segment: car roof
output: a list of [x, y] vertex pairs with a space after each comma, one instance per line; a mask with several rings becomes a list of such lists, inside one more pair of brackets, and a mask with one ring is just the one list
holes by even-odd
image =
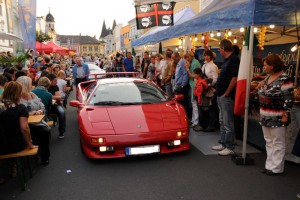
[[88, 63], [87, 65], [90, 67], [96, 67], [101, 68], [93, 63]]
[[86, 62], [84, 63], [90, 65], [91, 64], [95, 65], [95, 62]]

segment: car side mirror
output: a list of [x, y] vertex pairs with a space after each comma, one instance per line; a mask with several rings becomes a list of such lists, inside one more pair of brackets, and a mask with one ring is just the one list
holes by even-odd
[[174, 97], [175, 100], [178, 101], [183, 100], [185, 98], [183, 94], [176, 94]]
[[80, 107], [84, 105], [85, 104], [81, 103], [77, 100], [71, 100], [69, 103], [70, 106], [73, 107]]

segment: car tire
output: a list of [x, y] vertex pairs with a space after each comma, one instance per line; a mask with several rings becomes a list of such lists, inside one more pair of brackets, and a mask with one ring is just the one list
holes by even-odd
[[83, 149], [81, 139], [80, 141], [80, 148], [82, 153], [85, 154]]

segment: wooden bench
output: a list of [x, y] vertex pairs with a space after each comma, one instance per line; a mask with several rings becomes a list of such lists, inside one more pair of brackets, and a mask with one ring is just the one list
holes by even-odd
[[25, 191], [26, 187], [26, 181], [27, 183], [25, 172], [23, 165], [23, 158], [26, 157], [28, 168], [29, 166], [29, 177], [32, 178], [32, 167], [31, 167], [29, 158], [30, 156], [34, 156], [38, 154], [38, 148], [33, 148], [35, 149], [26, 149], [19, 152], [8, 154], [0, 155], [0, 160], [3, 159], [10, 159], [12, 158], [16, 160], [17, 167], [17, 171], [19, 178], [21, 182], [22, 191]]
[[47, 123], [50, 127], [51, 126], [55, 127], [57, 125], [58, 121], [58, 116], [55, 114], [48, 114], [48, 119]]
[[52, 127], [56, 125], [55, 124], [54, 121], [47, 121], [46, 124], [47, 122], [48, 126]]

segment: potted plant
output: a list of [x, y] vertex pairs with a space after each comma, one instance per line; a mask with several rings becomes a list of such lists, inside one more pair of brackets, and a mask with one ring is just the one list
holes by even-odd
[[19, 53], [16, 55], [12, 57], [5, 57], [1, 55], [0, 58], [0, 65], [2, 66], [6, 66], [2, 68], [5, 68], [7, 66], [13, 66], [19, 69], [21, 69], [22, 68], [24, 63], [26, 59], [29, 54], [29, 50], [28, 50], [24, 53]]

